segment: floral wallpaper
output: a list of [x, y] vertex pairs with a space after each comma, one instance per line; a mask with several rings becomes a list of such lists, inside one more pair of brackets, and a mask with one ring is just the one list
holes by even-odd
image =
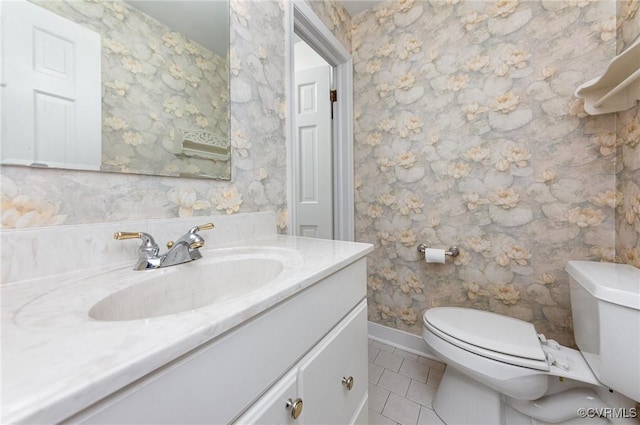
[[306, 2], [312, 9], [316, 15], [323, 23], [343, 45], [349, 51], [351, 51], [351, 17], [338, 0], [306, 0]]
[[[563, 266], [569, 259], [618, 260], [638, 265], [640, 214], [638, 210], [638, 108], [614, 115], [588, 117], [572, 93], [579, 84], [600, 74], [614, 55], [639, 35], [638, 1], [617, 2], [609, 1], [572, 0], [560, 1], [403, 1], [389, 1], [350, 20], [336, 2], [308, 2], [315, 12], [346, 46], [352, 45], [355, 69], [356, 239], [377, 246], [369, 259], [369, 320], [419, 335], [422, 311], [436, 305], [459, 305], [499, 312], [533, 322], [540, 331], [564, 344], [572, 344], [568, 279]], [[124, 174], [0, 167], [2, 198], [2, 228], [13, 228], [271, 210], [278, 212], [278, 231], [287, 233], [285, 110], [285, 51], [284, 2], [232, 0], [230, 68], [231, 102], [232, 182]], [[421, 242], [433, 247], [460, 246], [461, 256], [445, 265], [427, 264], [419, 258], [416, 247]]]
[[228, 77], [227, 58], [214, 53], [121, 0], [97, 1], [71, 1], [31, 0], [36, 4], [100, 34], [102, 45], [102, 171], [109, 171], [161, 175], [200, 174], [229, 178], [229, 160], [204, 159], [183, 154], [180, 130], [203, 131], [222, 142], [229, 138]]
[[[620, 115], [630, 124], [616, 136], [616, 115], [588, 116], [573, 92], [580, 84], [600, 74], [615, 55], [618, 24], [615, 1], [457, 1], [388, 1], [353, 18], [352, 41], [355, 72], [356, 239], [376, 245], [368, 265], [369, 320], [420, 335], [422, 311], [435, 306], [464, 306], [501, 313], [534, 323], [538, 331], [567, 345], [573, 344], [568, 278], [564, 268], [568, 259], [615, 261], [616, 212], [624, 208], [625, 221], [637, 224], [640, 216], [630, 203], [619, 207], [616, 189], [616, 155], [621, 136], [626, 141], [623, 151], [637, 144], [637, 110]], [[424, 263], [415, 249], [420, 242], [439, 249], [457, 245], [461, 255], [444, 265]], [[626, 164], [619, 187], [631, 199], [637, 192], [637, 155], [623, 153]], [[636, 14], [638, 3], [629, 1], [627, 14]], [[638, 244], [635, 232], [623, 246]]]
[[[277, 211], [279, 231], [285, 232], [288, 220], [286, 194], [285, 77], [286, 73], [284, 3], [276, 1], [248, 1], [232, 0], [231, 4], [230, 65], [231, 108], [232, 180], [228, 182], [185, 178], [161, 177], [126, 174], [34, 169], [11, 166], [0, 167], [0, 182], [2, 193], [1, 228], [17, 228], [127, 220], [259, 211]], [[131, 23], [132, 15], [122, 16], [124, 24]], [[100, 4], [121, 5], [100, 0]], [[135, 84], [130, 84], [128, 90], [135, 90]], [[120, 40], [128, 49], [132, 47]]]
[[[615, 201], [616, 215], [616, 250], [618, 261], [630, 264], [640, 268], [640, 103], [634, 109], [616, 114], [617, 126], [617, 138], [616, 142], [617, 150], [616, 172], [617, 190], [617, 196]], [[629, 0], [618, 3], [618, 16], [620, 20], [618, 27], [618, 53], [627, 48], [640, 36], [640, 3], [636, 0]]]
[[617, 195], [615, 199], [616, 217], [616, 245], [617, 261], [633, 265], [640, 268], [640, 142], [640, 105], [631, 110], [618, 114], [618, 133], [616, 142], [618, 146], [617, 175]]

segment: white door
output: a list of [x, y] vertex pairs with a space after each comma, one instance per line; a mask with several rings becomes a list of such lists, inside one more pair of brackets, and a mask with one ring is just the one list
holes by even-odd
[[298, 145], [298, 163], [296, 173], [298, 185], [297, 226], [296, 234], [301, 236], [333, 239], [333, 192], [331, 104], [330, 99], [330, 84], [331, 66], [324, 66], [295, 72], [296, 97], [296, 141]]
[[2, 122], [1, 158], [3, 164], [11, 164], [99, 170], [101, 161], [101, 47], [100, 35], [31, 3], [24, 1], [0, 1], [2, 48], [2, 63], [4, 67], [1, 84]]

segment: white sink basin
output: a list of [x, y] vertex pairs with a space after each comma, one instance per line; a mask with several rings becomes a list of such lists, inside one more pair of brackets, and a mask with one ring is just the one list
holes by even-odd
[[209, 262], [205, 264], [194, 264], [189, 269], [188, 274], [172, 273], [170, 268], [164, 269], [169, 273], [163, 273], [159, 270], [143, 271], [148, 277], [142, 281], [114, 293], [102, 299], [90, 309], [89, 316], [95, 319], [105, 321], [118, 321], [150, 318], [189, 311], [244, 295], [261, 287], [279, 275], [283, 269], [283, 263], [277, 259], [263, 258], [230, 258], [223, 261]]
[[154, 270], [135, 271], [129, 266], [96, 273], [90, 276], [81, 275], [28, 301], [15, 313], [14, 320], [19, 326], [34, 327], [50, 327], [54, 322], [58, 328], [70, 325], [77, 326], [78, 321], [105, 322], [153, 319], [182, 313], [203, 311], [210, 307], [216, 311], [245, 296], [259, 296], [259, 292], [268, 292], [276, 285], [289, 277], [304, 262], [300, 252], [294, 249], [265, 246], [250, 246], [203, 250], [203, 258], [183, 264]]

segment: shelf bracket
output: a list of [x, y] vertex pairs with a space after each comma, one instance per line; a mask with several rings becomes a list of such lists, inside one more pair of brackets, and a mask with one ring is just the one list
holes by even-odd
[[584, 110], [591, 115], [597, 115], [628, 110], [640, 99], [640, 37], [631, 46], [613, 59], [602, 76], [593, 79], [583, 84], [576, 90], [575, 95], [585, 100]]

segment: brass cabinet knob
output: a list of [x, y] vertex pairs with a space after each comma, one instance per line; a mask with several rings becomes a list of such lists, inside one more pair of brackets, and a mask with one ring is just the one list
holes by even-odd
[[169, 241], [166, 243], [166, 247], [170, 249], [171, 248], [173, 247], [175, 243], [173, 242], [175, 241]]
[[342, 379], [342, 383], [349, 391], [353, 388], [354, 382], [354, 378], [351, 376], [347, 377], [343, 377]]
[[302, 399], [298, 398], [294, 401], [292, 399], [288, 399], [286, 403], [286, 409], [291, 411], [291, 416], [293, 419], [297, 419], [301, 415], [303, 408], [303, 403]]

